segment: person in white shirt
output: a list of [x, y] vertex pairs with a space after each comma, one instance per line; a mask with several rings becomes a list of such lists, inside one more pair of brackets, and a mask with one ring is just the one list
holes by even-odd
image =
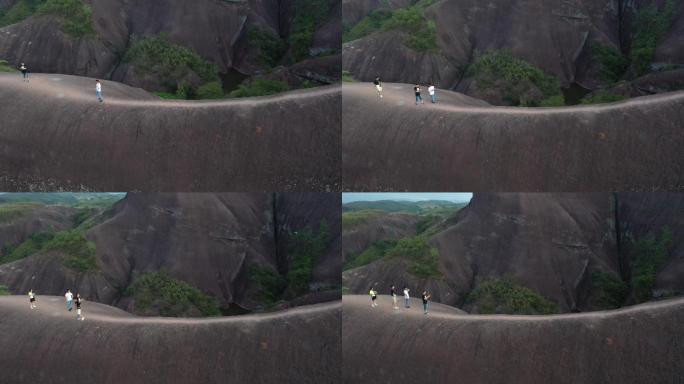
[[99, 101], [99, 102], [103, 102], [102, 92], [102, 88], [101, 84], [99, 80], [96, 80], [96, 86], [95, 88], [97, 97]]
[[409, 302], [410, 298], [409, 294], [409, 290], [406, 286], [403, 291], [405, 302], [405, 306], [406, 308], [410, 308]]
[[20, 69], [22, 76], [23, 82], [29, 82], [28, 70], [24, 63], [21, 63]]
[[66, 307], [68, 311], [72, 311], [73, 305], [73, 295], [70, 289], [67, 289], [66, 293], [65, 294], [66, 303]]
[[28, 293], [29, 298], [30, 302], [30, 307], [31, 309], [35, 309], [36, 308], [35, 299], [35, 295], [32, 289], [30, 289]]
[[435, 88], [434, 84], [431, 83], [428, 88], [428, 92], [430, 96], [431, 100], [432, 103], [436, 103], [436, 99]]

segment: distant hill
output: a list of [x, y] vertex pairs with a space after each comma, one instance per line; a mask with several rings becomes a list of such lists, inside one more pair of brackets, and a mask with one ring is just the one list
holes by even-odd
[[416, 214], [449, 214], [467, 205], [467, 203], [458, 203], [449, 201], [441, 200], [411, 201], [381, 200], [376, 201], [361, 201], [351, 202], [343, 205], [343, 212], [353, 212], [367, 210], [378, 210], [388, 212], [400, 212]]

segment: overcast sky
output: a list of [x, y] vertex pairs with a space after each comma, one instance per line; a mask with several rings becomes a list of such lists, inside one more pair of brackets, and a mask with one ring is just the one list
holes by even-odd
[[342, 193], [342, 203], [344, 204], [356, 201], [368, 201], [389, 200], [410, 201], [433, 200], [443, 200], [455, 202], [469, 202], [472, 197], [472, 193]]

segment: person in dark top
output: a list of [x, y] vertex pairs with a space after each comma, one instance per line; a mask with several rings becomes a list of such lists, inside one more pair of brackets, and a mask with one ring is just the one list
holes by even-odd
[[77, 320], [83, 320], [85, 319], [83, 315], [82, 317], [82, 310], [81, 305], [82, 307], [82, 301], [83, 301], [79, 293], [78, 294], [77, 292], [75, 301], [77, 309]]
[[20, 69], [22, 76], [23, 82], [29, 82], [28, 74], [28, 70], [24, 63], [21, 63]]
[[414, 88], [415, 98], [415, 102], [417, 106], [419, 103], [422, 104], [423, 104], [423, 99], [422, 101], [420, 86], [417, 84], [415, 84]]
[[424, 309], [424, 314], [428, 314], [428, 300], [429, 300], [431, 296], [429, 295], [427, 291], [423, 291], [422, 296], [423, 305]]
[[390, 291], [393, 303], [393, 309], [398, 309], [397, 300], [397, 293], [394, 285], [392, 285]]
[[377, 93], [380, 98], [383, 98], [382, 91], [382, 82], [379, 76], [376, 76], [376, 77], [373, 82], [376, 89]]

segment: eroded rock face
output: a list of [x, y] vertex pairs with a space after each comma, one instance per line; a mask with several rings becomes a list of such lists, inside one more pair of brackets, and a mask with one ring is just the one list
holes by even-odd
[[[126, 198], [116, 204], [111, 215], [85, 233], [86, 239], [96, 244], [97, 271], [78, 272], [62, 264], [63, 255], [58, 252], [39, 253], [22, 260], [0, 266], [0, 280], [13, 292], [26, 292], [32, 288], [44, 294], [62, 294], [67, 287], [89, 299], [130, 309], [134, 306], [130, 299], [122, 297], [123, 291], [140, 276], [149, 272], [166, 271], [172, 277], [189, 283], [217, 299], [220, 305], [238, 304], [242, 307], [252, 309], [262, 304], [249, 291], [249, 267], [255, 265], [286, 273], [290, 266], [277, 259], [289, 260], [288, 239], [293, 232], [309, 228], [317, 231], [321, 219], [330, 223], [326, 252], [315, 264], [311, 284], [314, 291], [321, 286], [339, 285], [340, 264], [339, 255], [339, 194], [276, 194], [265, 193], [243, 194], [189, 194], [129, 193]], [[329, 296], [315, 296], [307, 302], [331, 300]]]
[[466, 302], [467, 295], [482, 282], [488, 279], [509, 278], [534, 290], [558, 304], [563, 312], [592, 310], [598, 308], [596, 297], [601, 294], [592, 281], [592, 273], [597, 272], [609, 273], [619, 279], [628, 279], [631, 245], [633, 240], [642, 238], [650, 233], [659, 233], [665, 225], [671, 229], [674, 241], [668, 255], [668, 259], [657, 276], [656, 292], [682, 292], [682, 255], [681, 234], [684, 228], [680, 218], [684, 209], [681, 194], [611, 194], [607, 193], [581, 194], [507, 194], [476, 193], [469, 205], [439, 227], [440, 231], [429, 239], [429, 243], [439, 250], [439, 267], [442, 277], [422, 279], [410, 274], [410, 261], [397, 259], [383, 259], [362, 267], [344, 272], [344, 285], [353, 293], [366, 293], [369, 287], [377, 284], [381, 290], [393, 284], [400, 287], [407, 285], [415, 292], [428, 287], [435, 301], [472, 310]]

